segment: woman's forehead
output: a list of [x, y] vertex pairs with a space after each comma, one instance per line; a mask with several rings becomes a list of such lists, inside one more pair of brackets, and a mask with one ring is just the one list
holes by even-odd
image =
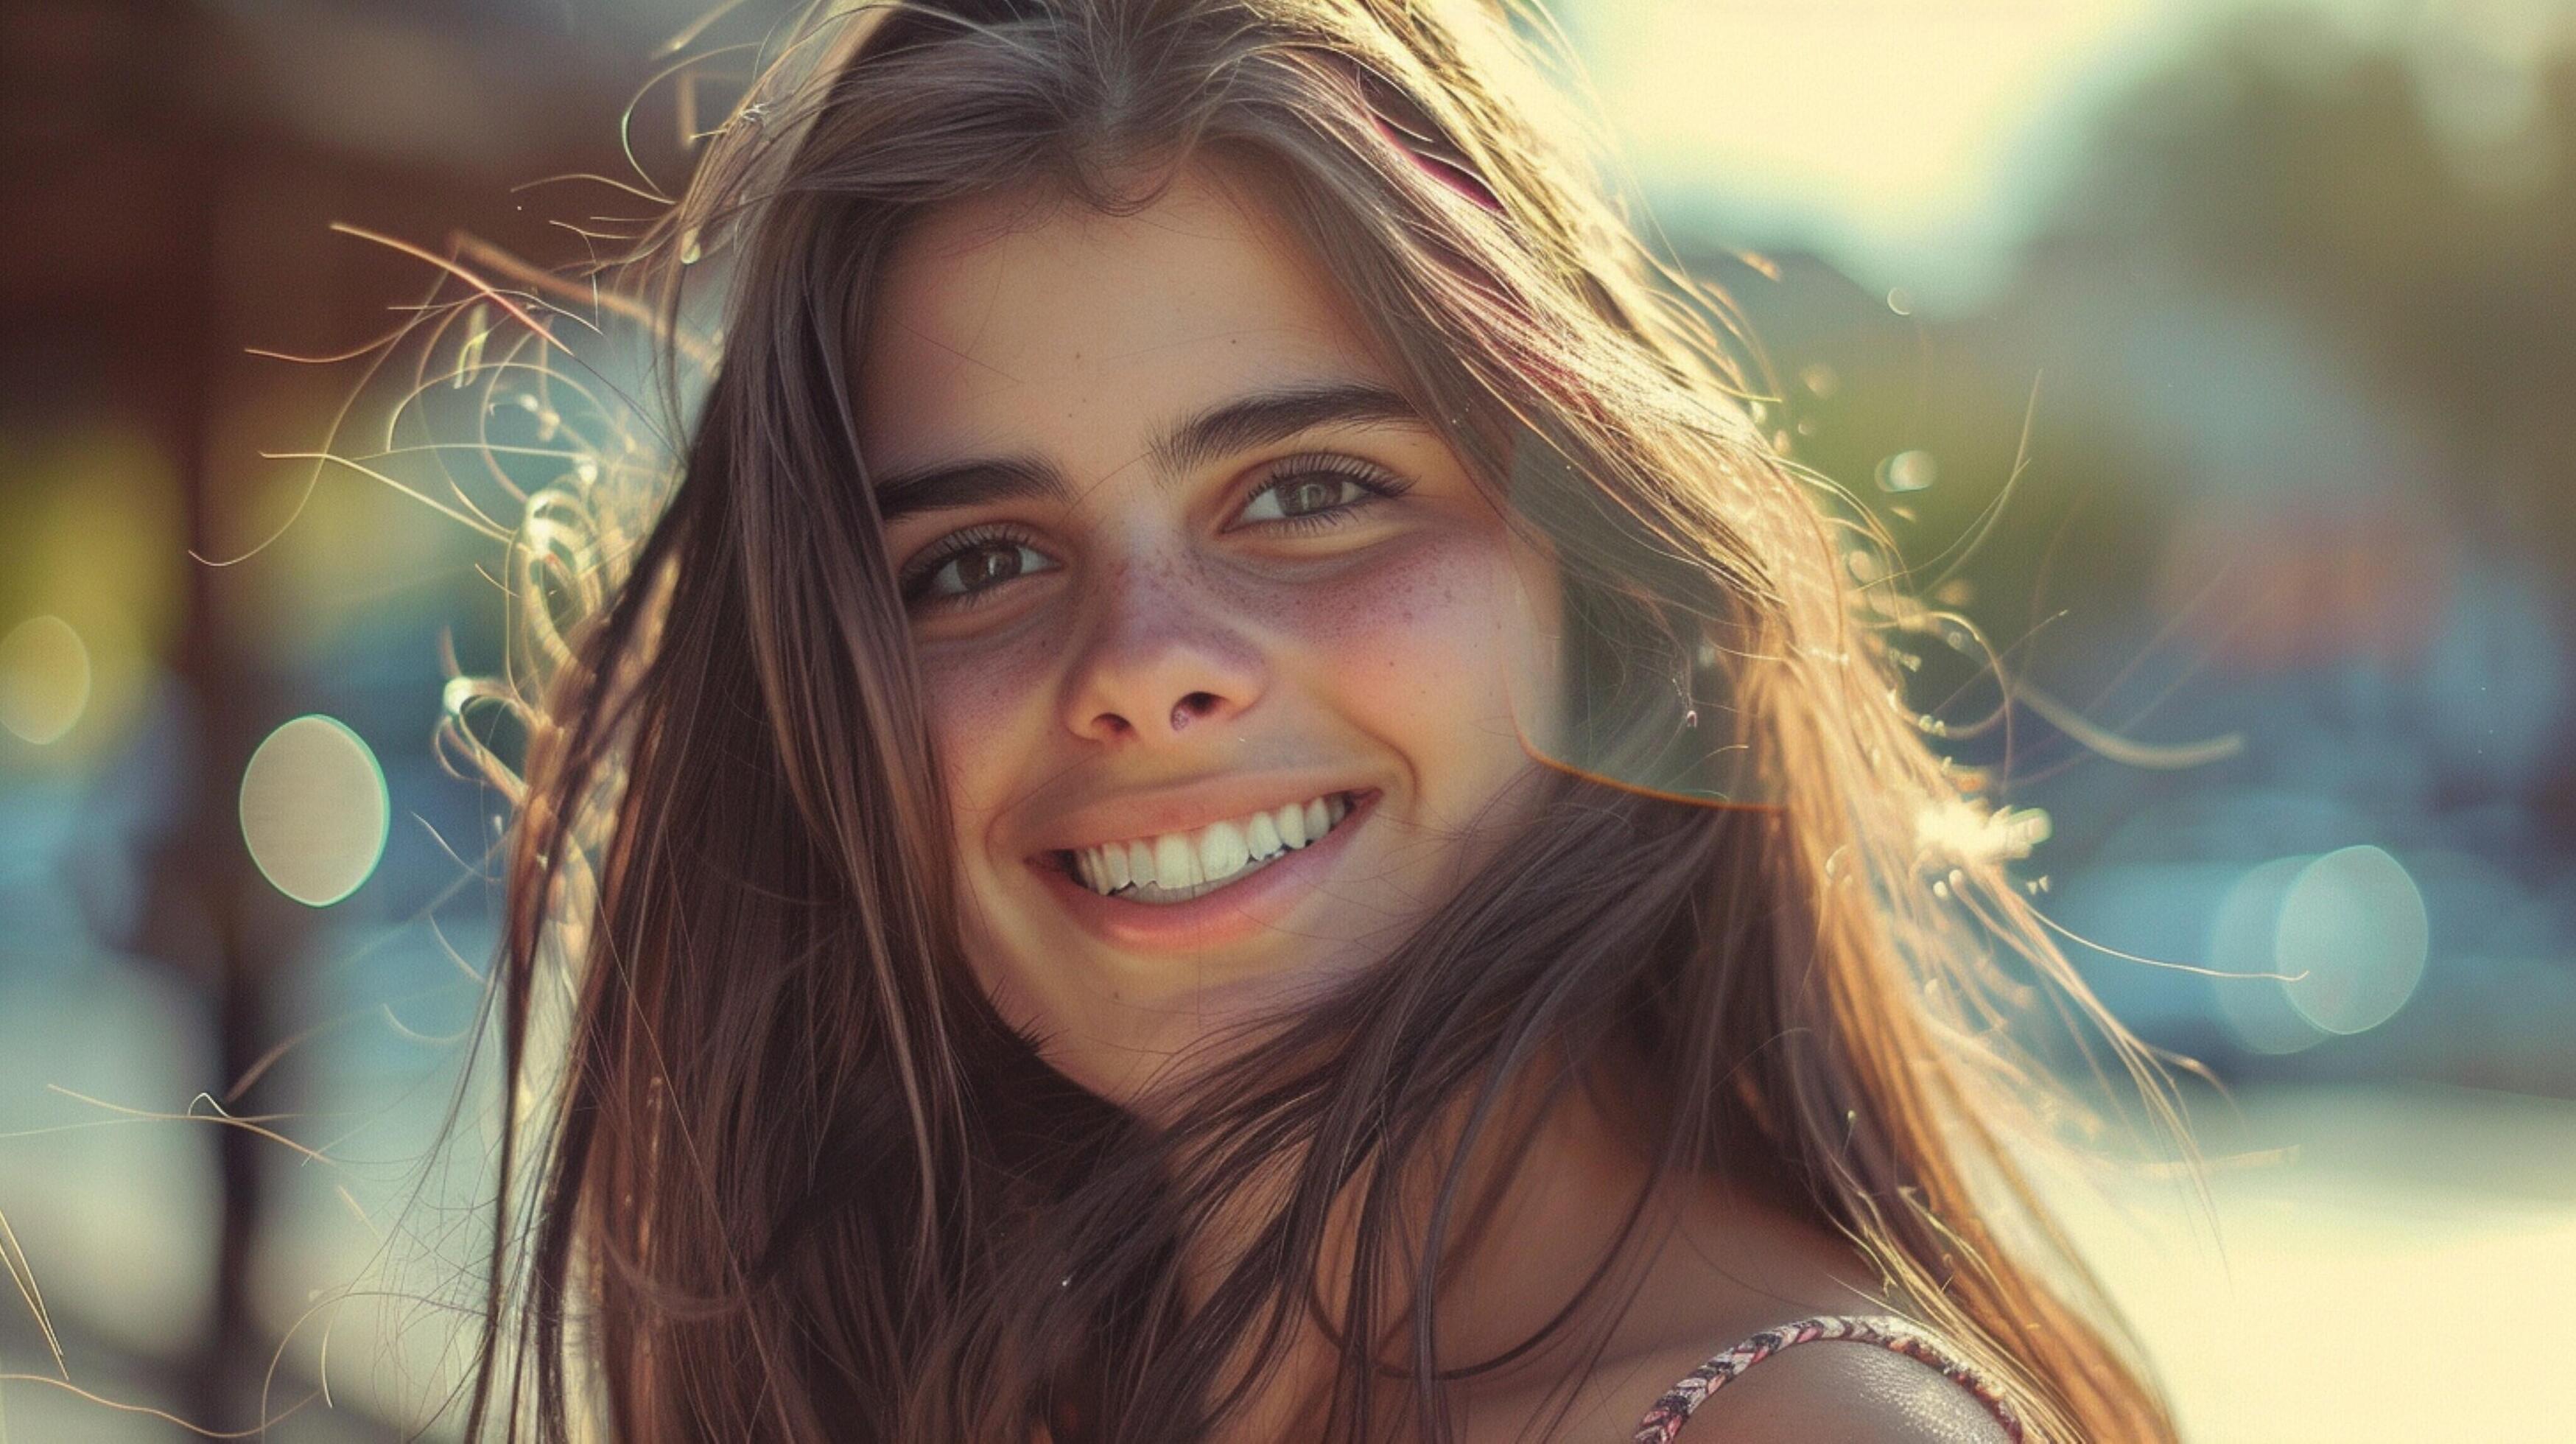
[[1027, 450], [1058, 456], [1068, 468], [1123, 464], [1174, 418], [1246, 392], [1285, 384], [1388, 383], [1322, 269], [1259, 207], [1205, 171], [1184, 171], [1153, 204], [1130, 215], [1106, 215], [1075, 203], [1046, 204], [1024, 193], [978, 198], [932, 212], [910, 230], [891, 256], [860, 339], [858, 412], [871, 466], [890, 470], [933, 464], [962, 451]]

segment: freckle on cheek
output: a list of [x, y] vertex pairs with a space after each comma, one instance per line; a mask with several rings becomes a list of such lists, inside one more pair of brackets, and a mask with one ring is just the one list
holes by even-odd
[[1314, 645], [1363, 649], [1354, 662], [1369, 654], [1396, 657], [1436, 641], [1430, 634], [1452, 631], [1484, 589], [1465, 585], [1464, 574], [1485, 575], [1491, 566], [1479, 547], [1462, 539], [1444, 539], [1413, 547], [1336, 577], [1326, 585], [1301, 587], [1277, 606], [1288, 627]]
[[994, 734], [1028, 707], [1041, 682], [1016, 658], [984, 657], [925, 668], [925, 702], [935, 734], [948, 746]]

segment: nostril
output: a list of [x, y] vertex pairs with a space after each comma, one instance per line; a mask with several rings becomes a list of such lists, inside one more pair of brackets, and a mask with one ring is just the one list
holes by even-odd
[[1195, 691], [1188, 694], [1176, 704], [1171, 714], [1171, 726], [1176, 732], [1185, 728], [1194, 720], [1211, 714], [1219, 706], [1219, 700], [1214, 694], [1203, 691]]

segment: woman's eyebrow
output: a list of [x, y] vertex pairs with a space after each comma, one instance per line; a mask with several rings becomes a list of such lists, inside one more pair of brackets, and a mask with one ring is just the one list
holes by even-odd
[[[1163, 475], [1176, 475], [1232, 454], [1281, 441], [1322, 425], [1394, 422], [1421, 424], [1420, 412], [1396, 391], [1375, 384], [1334, 382], [1297, 385], [1248, 394], [1207, 407], [1164, 431], [1147, 453]], [[927, 511], [972, 507], [1001, 500], [1035, 498], [1063, 502], [1073, 490], [1061, 471], [1042, 459], [1025, 456], [974, 458], [887, 473], [874, 487], [880, 518], [886, 521]]]
[[1070, 498], [1072, 489], [1060, 471], [1045, 461], [1025, 456], [986, 458], [907, 469], [887, 474], [873, 488], [882, 522], [927, 511], [973, 507], [1001, 500], [1035, 497], [1060, 502]]
[[1321, 425], [1379, 422], [1421, 423], [1420, 413], [1405, 398], [1388, 388], [1370, 383], [1328, 382], [1303, 384], [1254, 393], [1208, 407], [1171, 428], [1153, 444], [1150, 455], [1165, 475], [1176, 475], [1227, 455], [1280, 441]]

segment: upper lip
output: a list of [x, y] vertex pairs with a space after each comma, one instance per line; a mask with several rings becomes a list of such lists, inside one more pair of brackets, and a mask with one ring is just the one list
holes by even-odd
[[1033, 856], [1198, 829], [1209, 824], [1341, 792], [1364, 792], [1370, 789], [1345, 777], [1321, 774], [1264, 772], [1224, 774], [1098, 798], [1051, 815], [1035, 829]]

